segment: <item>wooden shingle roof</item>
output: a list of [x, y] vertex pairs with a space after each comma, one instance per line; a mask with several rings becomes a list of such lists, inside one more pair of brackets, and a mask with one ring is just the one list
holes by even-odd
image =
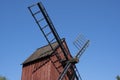
[[[47, 56], [51, 55], [53, 52], [54, 51], [50, 49], [52, 48], [48, 45], [47, 45], [45, 46], [44, 46], [40, 48], [39, 48], [29, 57], [23, 62], [23, 65], [34, 61]], [[55, 50], [58, 46], [58, 43], [57, 42], [53, 42], [55, 43], [52, 43], [52, 46]]]

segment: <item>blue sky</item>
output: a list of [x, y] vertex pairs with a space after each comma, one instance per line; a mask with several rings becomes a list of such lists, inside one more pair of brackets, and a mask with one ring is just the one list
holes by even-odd
[[[54, 0], [41, 0], [43, 3], [59, 34], [61, 38], [65, 37], [72, 55], [74, 56], [76, 52], [76, 50], [72, 43], [78, 34], [81, 33], [87, 38], [90, 40], [90, 45], [80, 59], [80, 61], [77, 65], [79, 71], [81, 75], [83, 80], [116, 80], [115, 77], [120, 74], [120, 36], [119, 38], [120, 30], [120, 0], [70, 0], [58, 0], [60, 1]], [[39, 2], [39, 0], [14, 0], [10, 1], [6, 0], [2, 0], [0, 3], [0, 35], [0, 75], [5, 76], [10, 80], [21, 80], [22, 65], [19, 65], [28, 57], [38, 48], [46, 44], [46, 42], [43, 36], [27, 8], [29, 6], [37, 2]]]

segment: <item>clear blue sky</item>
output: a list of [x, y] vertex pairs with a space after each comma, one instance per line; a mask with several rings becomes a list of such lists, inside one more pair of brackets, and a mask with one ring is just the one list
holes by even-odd
[[[46, 8], [48, 13], [52, 20], [57, 30], [60, 35], [60, 37], [65, 37], [69, 47], [72, 54], [73, 56], [76, 51], [76, 50], [72, 43], [77, 35], [79, 34], [77, 33], [81, 33], [84, 35], [91, 41], [89, 46], [82, 57], [81, 58], [79, 64], [77, 64], [78, 69], [81, 75], [83, 80], [115, 80], [116, 75], [120, 75], [120, 0], [58, 0], [41, 0]], [[22, 65], [19, 65], [28, 57], [38, 48], [46, 44], [46, 42], [43, 36], [27, 8], [29, 6], [34, 3], [39, 2], [39, 0], [11, 0], [13, 1], [6, 0], [2, 0], [0, 3], [0, 57], [0, 75], [6, 76], [9, 80], [21, 80]]]

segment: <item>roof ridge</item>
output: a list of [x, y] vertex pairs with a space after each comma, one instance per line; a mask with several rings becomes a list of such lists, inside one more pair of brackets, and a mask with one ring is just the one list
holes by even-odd
[[[49, 44], [46, 45], [36, 49], [23, 63], [21, 64], [26, 64], [39, 59], [50, 55], [54, 52], [50, 47]], [[54, 42], [51, 44], [55, 50], [57, 49], [59, 45], [58, 46], [58, 42]], [[61, 39], [63, 43], [65, 40], [65, 38], [64, 38]]]

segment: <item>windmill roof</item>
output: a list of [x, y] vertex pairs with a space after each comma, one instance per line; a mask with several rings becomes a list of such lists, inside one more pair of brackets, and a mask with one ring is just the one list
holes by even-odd
[[[47, 46], [44, 46], [40, 48], [39, 48], [29, 57], [22, 63], [25, 64], [26, 64], [34, 61], [45, 57], [50, 55], [54, 52], [51, 48], [50, 45], [45, 45]], [[56, 49], [58, 47], [58, 43], [56, 42], [55, 42], [51, 44], [54, 49]], [[63, 41], [64, 41], [64, 40], [63, 39]]]

